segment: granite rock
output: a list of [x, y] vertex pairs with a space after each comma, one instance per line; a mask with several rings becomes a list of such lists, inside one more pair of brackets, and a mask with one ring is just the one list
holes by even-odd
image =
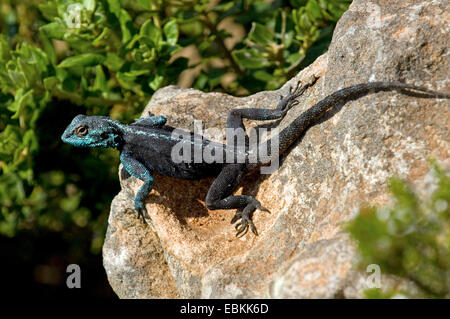
[[[261, 235], [255, 237], [250, 231], [242, 238], [237, 238], [230, 221], [234, 214], [233, 210], [208, 211], [203, 200], [213, 179], [184, 181], [155, 174], [154, 188], [147, 198], [146, 207], [152, 221], [152, 226], [144, 226], [133, 210], [133, 198], [142, 182], [120, 172], [122, 189], [112, 203], [108, 229], [103, 250], [104, 264], [111, 286], [121, 298], [308, 298], [361, 297], [365, 273], [354, 268], [355, 246], [342, 230], [342, 225], [354, 216], [363, 204], [384, 205], [390, 201], [386, 186], [388, 179], [394, 175], [408, 180], [422, 194], [430, 193], [428, 157], [435, 158], [442, 167], [449, 167], [449, 101], [440, 99], [411, 96], [396, 91], [371, 93], [334, 108], [332, 114], [308, 130], [282, 159], [280, 168], [272, 175], [262, 175], [257, 172], [246, 177], [237, 192], [254, 196], [273, 213], [256, 212], [253, 220]], [[235, 97], [220, 93], [208, 93], [171, 86], [157, 90], [142, 115], [149, 112], [166, 116], [170, 126], [191, 128], [193, 120], [202, 120], [205, 127], [224, 129], [228, 110], [238, 107], [274, 108], [279, 98], [299, 81], [306, 81], [313, 75], [319, 78], [316, 84], [305, 92], [299, 103], [280, 124], [283, 128], [305, 110], [329, 94], [341, 88], [362, 82], [397, 80], [446, 92], [450, 91], [448, 72], [450, 68], [449, 41], [449, 3], [444, 1], [413, 0], [403, 1], [374, 0], [370, 1], [355, 0], [337, 25], [329, 51], [278, 90], [262, 92], [246, 97]], [[247, 126], [257, 126], [257, 122], [247, 121]]]

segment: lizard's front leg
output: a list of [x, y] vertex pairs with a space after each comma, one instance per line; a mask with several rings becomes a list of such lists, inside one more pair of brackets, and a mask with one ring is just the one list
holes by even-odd
[[140, 188], [137, 193], [135, 199], [135, 208], [138, 213], [138, 219], [141, 215], [145, 224], [146, 222], [146, 209], [144, 203], [145, 198], [150, 192], [153, 186], [154, 179], [151, 175], [149, 170], [139, 161], [132, 157], [131, 152], [123, 151], [120, 156], [120, 159], [125, 169], [133, 176], [143, 181], [144, 183]]

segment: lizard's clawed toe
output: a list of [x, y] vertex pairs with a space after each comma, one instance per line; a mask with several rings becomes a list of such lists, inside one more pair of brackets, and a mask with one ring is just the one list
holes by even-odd
[[233, 224], [242, 217], [242, 213], [243, 212], [239, 211], [238, 212], [237, 211], [230, 222], [232, 224]]
[[145, 207], [142, 208], [138, 210], [138, 215], [137, 217], [139, 220], [142, 215], [142, 223], [145, 225], [150, 225], [154, 230], [154, 225], [151, 218], [147, 213], [147, 211]]
[[264, 211], [270, 213], [271, 213], [270, 210], [264, 207], [258, 202], [256, 205], [256, 208], [262, 211]]
[[139, 220], [142, 215], [142, 220], [144, 224], [147, 224], [146, 217], [146, 209], [144, 208], [142, 208], [138, 210], [138, 214], [137, 217]]
[[249, 228], [256, 235], [258, 235], [258, 232], [251, 218], [252, 218], [253, 212], [257, 209], [270, 213], [268, 209], [262, 206], [260, 202], [253, 198], [253, 201], [246, 206], [243, 211], [238, 211], [231, 220], [231, 224], [236, 223], [240, 218], [240, 222], [235, 225], [235, 229], [237, 230], [236, 237], [241, 237], [246, 234]]
[[249, 227], [255, 235], [258, 235], [258, 233], [249, 215], [250, 214], [243, 214], [242, 212], [241, 217], [241, 221], [235, 225], [235, 229], [237, 230], [236, 237], [241, 237], [245, 235], [248, 231]]

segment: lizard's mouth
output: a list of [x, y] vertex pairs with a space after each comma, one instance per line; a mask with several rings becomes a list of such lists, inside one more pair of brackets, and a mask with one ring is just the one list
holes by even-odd
[[68, 142], [67, 140], [69, 137], [67, 133], [65, 131], [61, 136], [61, 140], [66, 143]]
[[61, 140], [65, 143], [69, 144], [73, 146], [80, 147], [86, 146], [85, 144], [75, 138], [74, 137], [74, 136], [70, 131], [66, 130], [61, 136]]

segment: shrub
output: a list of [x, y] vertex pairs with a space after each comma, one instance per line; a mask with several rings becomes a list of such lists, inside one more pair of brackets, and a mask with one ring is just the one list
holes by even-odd
[[[407, 183], [397, 178], [391, 180], [389, 187], [393, 195], [394, 202], [392, 206], [379, 208], [373, 207], [362, 209], [357, 217], [347, 225], [347, 230], [353, 238], [357, 241], [360, 255], [360, 266], [365, 268], [370, 264], [379, 264], [382, 273], [392, 274], [410, 280], [417, 285], [425, 297], [434, 298], [448, 298], [450, 293], [450, 178], [437, 165], [433, 163], [433, 169], [437, 184], [436, 188], [428, 199], [421, 200], [410, 187]], [[400, 294], [404, 296], [411, 296], [408, 291], [402, 291], [396, 288], [391, 291], [383, 291], [377, 287], [366, 291], [366, 296], [370, 298], [389, 298]]]

